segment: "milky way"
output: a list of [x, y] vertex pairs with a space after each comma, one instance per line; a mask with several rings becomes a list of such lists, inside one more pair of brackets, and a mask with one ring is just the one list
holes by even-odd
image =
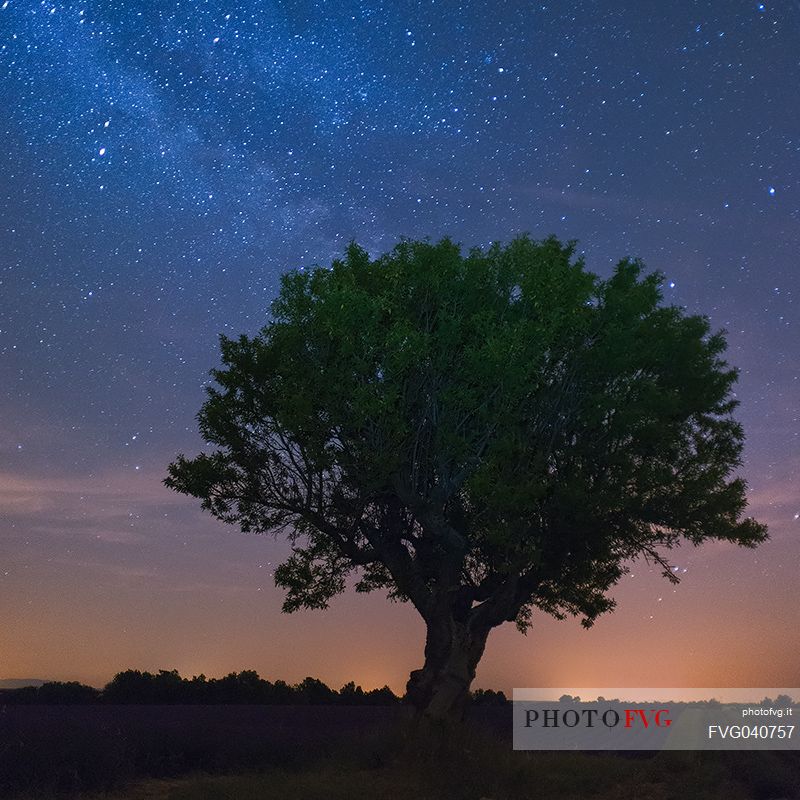
[[[741, 369], [738, 413], [748, 436], [743, 473], [750, 483], [752, 512], [771, 525], [773, 540], [758, 551], [690, 550], [678, 555], [683, 584], [675, 591], [634, 569], [649, 585], [624, 603], [605, 632], [563, 634], [566, 647], [597, 646], [628, 629], [650, 637], [656, 622], [694, 631], [686, 680], [730, 677], [708, 637], [714, 629], [744, 665], [748, 638], [795, 625], [800, 501], [800, 329], [798, 264], [800, 179], [800, 10], [793, 4], [738, 2], [405, 3], [355, 2], [124, 2], [34, 3], [6, 0], [0, 10], [0, 84], [3, 142], [0, 182], [0, 516], [0, 604], [10, 622], [1, 633], [0, 679], [28, 671], [98, 681], [125, 666], [178, 666], [186, 670], [257, 667], [263, 671], [395, 681], [422, 653], [415, 621], [393, 607], [344, 600], [329, 625], [365, 632], [362, 668], [346, 653], [316, 654], [294, 620], [280, 617], [270, 569], [286, 548], [229, 531], [159, 485], [175, 453], [200, 447], [194, 417], [218, 355], [218, 334], [253, 333], [263, 325], [283, 270], [328, 263], [354, 238], [376, 256], [404, 236], [454, 239], [470, 247], [522, 233], [576, 239], [590, 269], [604, 276], [623, 255], [637, 256], [665, 274], [664, 298], [729, 330], [729, 360]], [[511, 685], [510, 660], [535, 668], [538, 648], [502, 633], [488, 679]], [[264, 641], [243, 633], [256, 618], [265, 639], [302, 650], [304, 659], [281, 661]], [[388, 622], [406, 633], [383, 641], [383, 661], [368, 648]], [[779, 651], [775, 681], [797, 678]], [[319, 615], [309, 618], [309, 638], [325, 637]], [[762, 684], [743, 666], [739, 678]], [[685, 618], [700, 603], [706, 616]]]

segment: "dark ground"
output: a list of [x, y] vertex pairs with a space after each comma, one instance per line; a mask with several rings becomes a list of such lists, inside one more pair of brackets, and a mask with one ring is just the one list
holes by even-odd
[[[155, 797], [182, 800], [205, 798], [306, 800], [376, 798], [451, 798], [455, 800], [592, 797], [601, 800], [628, 798], [725, 798], [729, 800], [775, 800], [800, 797], [800, 753], [643, 753], [629, 754], [521, 753], [511, 750], [511, 708], [474, 708], [468, 729], [435, 742], [411, 729], [402, 707], [285, 706], [0, 706], [0, 797], [39, 798], [114, 792], [113, 798]], [[141, 781], [189, 776], [144, 792]]]

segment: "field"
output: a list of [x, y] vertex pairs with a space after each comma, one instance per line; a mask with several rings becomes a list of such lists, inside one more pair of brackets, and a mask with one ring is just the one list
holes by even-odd
[[674, 753], [623, 755], [513, 752], [510, 740], [510, 710], [503, 708], [475, 709], [468, 729], [443, 741], [418, 735], [397, 707], [261, 706], [97, 706], [0, 706], [0, 796], [14, 798], [74, 797], [115, 800], [338, 800], [416, 800], [446, 798], [462, 800], [529, 798], [594, 798], [598, 800], [696, 798], [725, 798], [729, 800], [775, 800], [800, 797], [800, 753]]

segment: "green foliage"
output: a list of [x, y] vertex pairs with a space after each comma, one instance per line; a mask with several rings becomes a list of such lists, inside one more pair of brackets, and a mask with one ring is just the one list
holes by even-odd
[[294, 552], [274, 575], [287, 592], [285, 610], [324, 607], [356, 571], [359, 591], [385, 589], [397, 600], [410, 600], [428, 620], [445, 595], [450, 613], [488, 628], [510, 619], [525, 629], [535, 608], [556, 616], [581, 615], [586, 625], [614, 605], [606, 593], [635, 558], [650, 559], [675, 581], [664, 553], [681, 541], [726, 540], [751, 547], [766, 539], [766, 527], [743, 516], [746, 484], [731, 474], [740, 463], [744, 432], [733, 418], [735, 372], [723, 359], [725, 335], [711, 332], [707, 319], [661, 304], [661, 274], [644, 275], [642, 263], [624, 259], [607, 281], [588, 272], [571, 244], [522, 238], [465, 254], [452, 242], [403, 241], [390, 253], [374, 260], [354, 243], [330, 268], [286, 273], [269, 322], [255, 337], [222, 338], [222, 365], [198, 418], [201, 432], [213, 452], [170, 464], [167, 486], [199, 498], [210, 513], [249, 532], [287, 534]]

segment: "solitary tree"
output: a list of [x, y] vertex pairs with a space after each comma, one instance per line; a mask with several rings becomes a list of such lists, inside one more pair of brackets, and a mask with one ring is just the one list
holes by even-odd
[[247, 532], [286, 534], [293, 553], [275, 572], [276, 583], [287, 591], [283, 609], [324, 608], [354, 575], [356, 591], [386, 590], [391, 598], [412, 603], [427, 625], [424, 667], [411, 673], [407, 696], [427, 717], [440, 718], [460, 714], [490, 630], [510, 620], [526, 631], [536, 609], [554, 616], [580, 615], [587, 626], [615, 605], [607, 593], [635, 558], [658, 565], [669, 580], [678, 581], [665, 553], [682, 540], [721, 539], [752, 547], [766, 539], [766, 527], [743, 515], [746, 483], [730, 474], [740, 463], [744, 431], [733, 418], [735, 373], [721, 357], [726, 345], [723, 333], [711, 333], [706, 319], [660, 303], [660, 274], [644, 275], [639, 261], [622, 260], [608, 281], [587, 272], [571, 245], [523, 238], [464, 255], [456, 244], [405, 241], [376, 261], [354, 243], [331, 267], [285, 273], [269, 322], [255, 338], [221, 339], [222, 363], [198, 417], [201, 432], [213, 451], [171, 463], [165, 485], [201, 499], [204, 509]]

